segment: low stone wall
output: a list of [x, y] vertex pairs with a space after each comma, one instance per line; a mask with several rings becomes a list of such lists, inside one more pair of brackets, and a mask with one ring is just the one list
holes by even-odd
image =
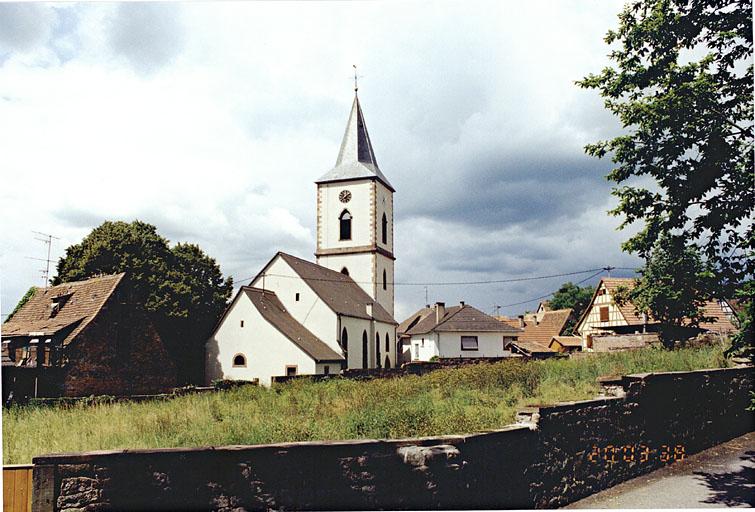
[[593, 343], [592, 347], [595, 352], [606, 352], [626, 350], [641, 348], [653, 343], [659, 343], [658, 333], [640, 333], [638, 334], [606, 335], [593, 337]]
[[34, 459], [34, 511], [118, 510], [215, 510], [232, 511], [272, 509], [321, 510], [527, 508], [560, 506], [752, 430], [754, 417], [746, 409], [752, 384], [752, 368], [632, 375], [610, 381], [612, 395], [589, 401], [528, 408], [519, 414], [519, 424], [493, 431], [466, 435], [411, 439], [297, 443], [213, 448], [113, 451], [40, 456]]

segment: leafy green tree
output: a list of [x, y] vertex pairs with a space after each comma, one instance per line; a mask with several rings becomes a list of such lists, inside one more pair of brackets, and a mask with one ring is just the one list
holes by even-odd
[[52, 280], [54, 284], [86, 279], [96, 275], [126, 272], [134, 303], [142, 307], [151, 317], [174, 359], [182, 382], [199, 382], [202, 376], [204, 341], [225, 307], [233, 287], [231, 278], [224, 279], [219, 266], [196, 245], [180, 243], [170, 249], [168, 240], [158, 234], [155, 226], [139, 221], [129, 223], [108, 221], [94, 229], [81, 243], [70, 246], [57, 265], [57, 276]]
[[27, 303], [33, 296], [36, 290], [36, 288], [32, 286], [27, 291], [17, 304], [14, 309], [9, 315], [6, 319], [5, 322], [9, 321], [18, 311], [21, 307]]
[[755, 194], [753, 166], [753, 91], [752, 2], [747, 0], [633, 0], [619, 16], [619, 28], [608, 32], [605, 41], [616, 46], [609, 56], [615, 64], [576, 83], [584, 88], [597, 89], [605, 101], [605, 106], [619, 118], [626, 131], [623, 135], [586, 146], [586, 153], [601, 158], [609, 155], [616, 165], [607, 178], [618, 185], [612, 191], [620, 203], [611, 213], [624, 216], [623, 227], [639, 221], [643, 223], [642, 229], [623, 244], [623, 249], [647, 259], [663, 235], [679, 235], [698, 248], [721, 277], [725, 295], [755, 271], [753, 217]]
[[569, 335], [573, 334], [573, 330], [577, 321], [591, 301], [592, 296], [594, 292], [594, 287], [590, 286], [580, 287], [568, 281], [562, 285], [557, 292], [555, 292], [549, 302], [550, 309], [572, 309], [572, 313], [565, 326], [564, 334]]
[[701, 322], [713, 320], [704, 316], [703, 307], [707, 301], [713, 298], [716, 288], [717, 280], [709, 265], [703, 260], [695, 247], [687, 245], [681, 236], [664, 236], [656, 242], [648, 261], [640, 271], [641, 277], [631, 290], [623, 287], [618, 290], [616, 301], [620, 304], [630, 301], [639, 313], [646, 314], [660, 324], [660, 338], [665, 347], [673, 348], [676, 341], [683, 338], [689, 327], [697, 327]]
[[[735, 297], [738, 303], [737, 325], [739, 329], [732, 337], [732, 345], [727, 351], [726, 355], [745, 356], [750, 357], [751, 360], [755, 360], [755, 325], [753, 321], [755, 310], [755, 281], [749, 280], [740, 287]], [[755, 406], [755, 399], [753, 403]]]

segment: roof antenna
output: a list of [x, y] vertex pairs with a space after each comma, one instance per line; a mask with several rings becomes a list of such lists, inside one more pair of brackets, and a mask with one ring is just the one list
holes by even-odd
[[40, 236], [34, 239], [45, 243], [47, 247], [47, 259], [27, 257], [26, 258], [46, 262], [46, 267], [39, 272], [43, 275], [44, 286], [46, 290], [49, 286], [49, 278], [51, 258], [51, 247], [53, 239], [59, 240], [60, 238], [47, 233], [44, 233], [36, 231], [31, 231], [35, 234]]

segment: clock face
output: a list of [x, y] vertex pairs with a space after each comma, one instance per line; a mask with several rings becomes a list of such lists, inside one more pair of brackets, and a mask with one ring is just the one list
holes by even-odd
[[350, 201], [351, 197], [351, 192], [348, 190], [344, 190], [340, 192], [339, 196], [339, 200], [343, 203], [347, 203]]

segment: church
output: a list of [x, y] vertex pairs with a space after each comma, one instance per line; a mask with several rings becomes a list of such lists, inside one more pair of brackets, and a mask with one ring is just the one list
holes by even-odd
[[315, 263], [281, 252], [276, 253], [249, 284], [240, 288], [206, 343], [205, 379], [207, 384], [219, 379], [256, 380], [262, 385], [269, 385], [275, 376], [340, 373], [343, 369], [396, 367], [398, 355], [394, 314], [394, 270], [393, 187], [378, 166], [355, 88], [355, 96], [335, 166], [317, 181], [317, 229]]

